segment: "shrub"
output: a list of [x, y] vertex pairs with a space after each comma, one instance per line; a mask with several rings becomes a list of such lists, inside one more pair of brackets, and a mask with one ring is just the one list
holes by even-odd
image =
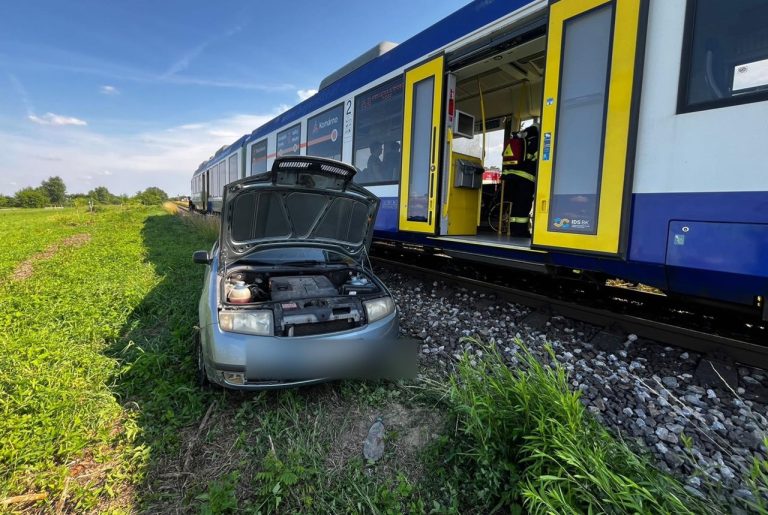
[[443, 491], [451, 497], [458, 496], [460, 506], [475, 506], [480, 513], [492, 510], [519, 511], [524, 507], [533, 513], [592, 513], [666, 512], [685, 513], [700, 512], [705, 507], [687, 493], [679, 482], [654, 468], [591, 418], [579, 400], [579, 394], [569, 391], [566, 371], [555, 362], [551, 348], [546, 348], [555, 366], [544, 365], [519, 342], [521, 367], [510, 370], [495, 347], [488, 347], [483, 357], [473, 365], [467, 355], [460, 361], [457, 373], [449, 378], [447, 385], [432, 384], [443, 392], [443, 401], [452, 414], [455, 436], [444, 438], [436, 456], [443, 454], [445, 465]]

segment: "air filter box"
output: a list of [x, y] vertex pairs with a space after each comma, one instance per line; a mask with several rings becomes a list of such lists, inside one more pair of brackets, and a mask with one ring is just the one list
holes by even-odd
[[271, 277], [270, 284], [271, 297], [273, 301], [280, 301], [309, 298], [326, 297], [337, 296], [338, 292], [328, 278], [322, 275], [316, 276], [293, 276]]

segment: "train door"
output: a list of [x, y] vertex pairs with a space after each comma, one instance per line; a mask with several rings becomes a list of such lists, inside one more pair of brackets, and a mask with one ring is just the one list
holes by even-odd
[[402, 148], [402, 173], [399, 212], [399, 230], [434, 234], [436, 225], [436, 207], [440, 138], [439, 128], [442, 111], [443, 79], [443, 55], [410, 69], [405, 74], [403, 139]]
[[646, 0], [560, 0], [549, 5], [547, 52], [542, 113], [541, 139], [534, 211], [533, 246], [620, 256], [624, 254], [634, 151], [634, 138], [644, 40]]

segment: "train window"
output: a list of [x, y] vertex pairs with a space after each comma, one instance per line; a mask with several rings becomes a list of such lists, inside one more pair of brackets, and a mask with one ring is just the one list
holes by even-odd
[[229, 173], [229, 182], [233, 182], [239, 179], [238, 166], [237, 168], [238, 159], [236, 154], [229, 157], [228, 163]]
[[737, 2], [725, 2], [714, 0], [689, 0], [687, 7], [685, 35], [681, 69], [681, 77], [677, 112], [687, 112], [745, 103], [768, 99], [768, 23], [768, 4], [763, 0], [741, 0]]
[[361, 184], [371, 184], [394, 183], [399, 180], [401, 164], [401, 146], [403, 127], [403, 98], [404, 78], [400, 76], [359, 95], [355, 99], [355, 113], [353, 142], [353, 164], [362, 171], [355, 177], [355, 181]]
[[221, 161], [218, 166], [219, 180], [218, 194], [221, 195], [223, 194], [223, 189], [227, 181], [226, 161]]
[[340, 160], [342, 156], [342, 144], [341, 131], [343, 120], [343, 103], [309, 119], [307, 125], [307, 155], [323, 157]]
[[251, 175], [262, 173], [267, 171], [267, 139], [251, 144], [251, 164], [250, 171]]
[[295, 156], [300, 154], [300, 123], [299, 123], [277, 134], [276, 155], [277, 157], [290, 156]]

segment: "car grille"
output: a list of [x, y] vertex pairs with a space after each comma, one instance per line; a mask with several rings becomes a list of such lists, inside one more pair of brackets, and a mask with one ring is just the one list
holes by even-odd
[[[303, 324], [298, 324], [287, 327], [284, 332], [284, 336], [304, 336], [322, 334], [345, 331], [359, 326], [360, 324], [351, 319], [342, 319], [322, 322]], [[293, 329], [292, 335], [291, 328]]]

